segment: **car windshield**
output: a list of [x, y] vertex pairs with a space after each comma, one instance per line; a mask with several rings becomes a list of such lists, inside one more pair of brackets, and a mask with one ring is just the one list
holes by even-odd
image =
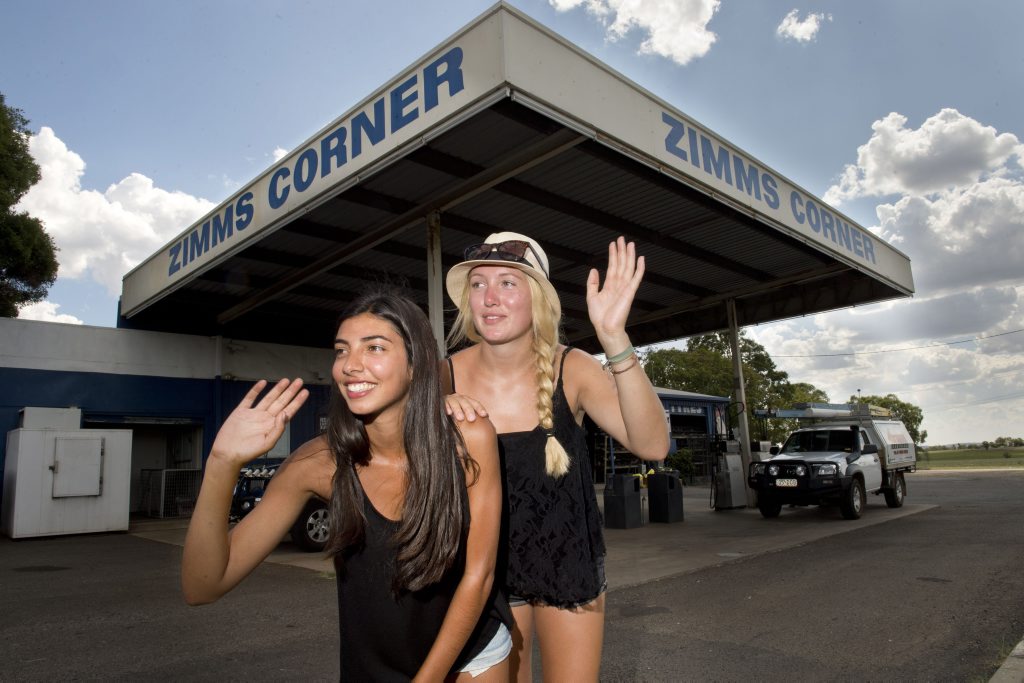
[[853, 447], [853, 431], [848, 430], [820, 430], [797, 432], [789, 436], [782, 449], [781, 453], [822, 452], [837, 452], [842, 451], [851, 452]]

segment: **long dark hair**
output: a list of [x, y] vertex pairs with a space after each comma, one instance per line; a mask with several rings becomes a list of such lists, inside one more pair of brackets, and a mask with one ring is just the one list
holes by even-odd
[[[466, 467], [475, 474], [477, 465], [469, 457], [459, 431], [445, 410], [441, 389], [437, 343], [425, 314], [415, 303], [391, 288], [380, 288], [367, 291], [350, 304], [339, 317], [339, 323], [361, 314], [368, 313], [390, 323], [402, 338], [412, 376], [402, 421], [403, 438], [407, 461], [406, 487], [400, 523], [391, 540], [398, 550], [392, 586], [395, 592], [419, 590], [440, 580], [455, 558], [469, 523], [466, 501]], [[330, 532], [326, 551], [344, 560], [346, 552], [362, 546], [365, 536], [364, 495], [357, 479], [356, 466], [368, 464], [373, 455], [362, 419], [351, 412], [336, 383], [332, 385], [326, 437], [337, 466], [333, 480], [330, 507]]]

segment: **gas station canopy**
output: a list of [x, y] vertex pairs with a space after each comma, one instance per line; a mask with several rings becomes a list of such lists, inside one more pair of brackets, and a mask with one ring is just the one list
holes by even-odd
[[443, 294], [443, 276], [469, 246], [498, 231], [522, 232], [539, 241], [549, 256], [552, 282], [562, 297], [564, 335], [571, 344], [599, 353], [586, 311], [585, 284], [589, 268], [605, 268], [608, 243], [620, 234], [635, 241], [648, 266], [627, 329], [636, 346], [728, 328], [726, 303], [733, 300], [740, 327], [910, 295], [914, 290], [909, 259], [867, 230], [646, 91], [508, 5], [500, 2], [414, 65], [313, 136], [124, 277], [119, 325], [125, 327], [323, 347], [331, 346], [340, 309], [369, 281], [404, 285], [426, 310], [443, 305], [450, 321], [454, 306]]

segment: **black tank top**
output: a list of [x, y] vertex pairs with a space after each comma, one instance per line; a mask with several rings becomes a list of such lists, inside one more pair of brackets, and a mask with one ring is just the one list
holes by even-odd
[[[339, 612], [340, 668], [342, 681], [408, 681], [415, 675], [434, 643], [464, 570], [466, 549], [462, 545], [453, 564], [439, 582], [419, 591], [403, 594], [396, 598], [392, 591], [396, 547], [390, 542], [399, 525], [378, 512], [364, 494], [364, 508], [366, 521], [364, 546], [346, 552], [343, 559], [335, 556]], [[501, 623], [511, 624], [511, 612], [496, 583], [492, 595], [477, 625], [455, 663], [453, 671], [460, 669], [483, 649], [494, 636]], [[468, 515], [468, 504], [464, 501], [464, 510]]]
[[[605, 590], [603, 522], [597, 503], [585, 430], [576, 422], [564, 392], [563, 379], [564, 361], [571, 348], [567, 348], [561, 357], [558, 380], [553, 395], [553, 432], [569, 455], [569, 471], [559, 479], [548, 475], [545, 469], [546, 431], [539, 425], [530, 431], [498, 434], [503, 480], [506, 498], [503, 512], [502, 543], [499, 549], [498, 575], [509, 595], [529, 602], [569, 608], [590, 602]], [[453, 391], [455, 386], [453, 369], [449, 358]]]

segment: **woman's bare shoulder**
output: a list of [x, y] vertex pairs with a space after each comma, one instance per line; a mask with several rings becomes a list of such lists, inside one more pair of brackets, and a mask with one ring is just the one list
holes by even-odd
[[335, 466], [335, 460], [325, 436], [320, 435], [302, 444], [289, 455], [283, 466], [294, 470], [313, 473], [328, 470], [332, 473]]
[[466, 420], [455, 422], [467, 447], [472, 451], [476, 447], [490, 444], [496, 442], [496, 431], [490, 419], [478, 416], [473, 422]]

